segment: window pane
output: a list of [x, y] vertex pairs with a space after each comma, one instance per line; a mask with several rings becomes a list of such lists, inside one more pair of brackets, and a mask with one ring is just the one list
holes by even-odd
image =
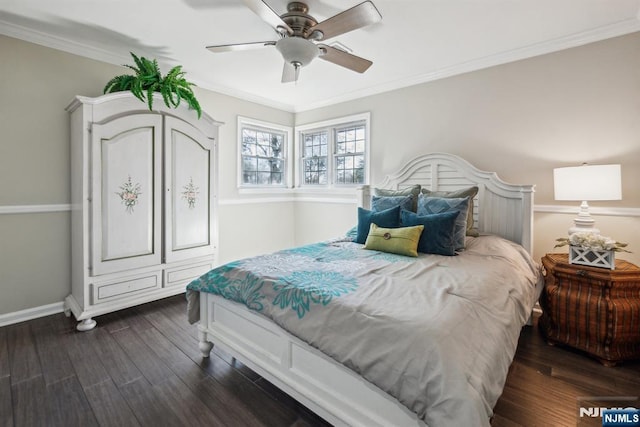
[[268, 172], [258, 172], [258, 184], [263, 185], [267, 185], [271, 183], [270, 180], [270, 176], [272, 175]]
[[242, 144], [241, 149], [242, 153], [241, 166], [242, 184], [253, 185], [281, 185], [286, 184], [284, 172], [286, 168], [285, 159], [285, 134], [277, 131], [271, 131], [267, 129], [253, 129], [249, 127], [242, 127], [241, 133], [242, 139]]
[[256, 173], [244, 172], [243, 175], [243, 183], [246, 184], [255, 184], [256, 182], [257, 176], [256, 178]]
[[345, 169], [353, 169], [354, 165], [353, 158], [352, 156], [349, 156], [344, 159], [345, 161]]
[[272, 156], [276, 158], [282, 158], [283, 156], [282, 150], [283, 144], [283, 136], [281, 135], [272, 135], [271, 142]]
[[266, 159], [259, 158], [257, 162], [257, 170], [261, 172], [270, 172], [271, 168], [270, 167], [270, 160]]
[[242, 160], [243, 164], [242, 166], [244, 171], [250, 172], [251, 171], [255, 171], [257, 166], [256, 163], [256, 158], [252, 157], [244, 156]]
[[336, 156], [335, 162], [336, 166], [336, 184], [360, 184], [364, 183], [364, 155], [345, 155], [343, 156]]
[[280, 160], [271, 160], [270, 163], [270, 169], [272, 173], [273, 174], [284, 171], [283, 170], [283, 162]]

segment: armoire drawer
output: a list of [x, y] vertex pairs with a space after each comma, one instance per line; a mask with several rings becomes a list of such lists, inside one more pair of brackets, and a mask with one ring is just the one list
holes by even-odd
[[167, 287], [182, 285], [186, 286], [191, 281], [201, 276], [213, 268], [213, 262], [206, 262], [193, 265], [181, 266], [165, 270], [165, 275], [164, 286]]
[[110, 282], [96, 283], [92, 284], [92, 304], [98, 304], [117, 299], [157, 289], [161, 287], [161, 272], [149, 273], [144, 275], [122, 278]]

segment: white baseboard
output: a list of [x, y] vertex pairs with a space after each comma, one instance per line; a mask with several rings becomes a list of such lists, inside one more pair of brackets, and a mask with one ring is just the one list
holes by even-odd
[[59, 313], [64, 311], [64, 302], [58, 302], [41, 306], [4, 314], [0, 314], [0, 327], [30, 320], [37, 318]]

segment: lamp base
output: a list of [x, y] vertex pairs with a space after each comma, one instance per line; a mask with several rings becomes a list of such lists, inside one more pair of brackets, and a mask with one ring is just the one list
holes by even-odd
[[589, 212], [589, 207], [587, 202], [583, 201], [580, 206], [580, 210], [577, 217], [574, 220], [574, 226], [569, 228], [568, 233], [570, 235], [576, 233], [588, 233], [599, 234], [600, 230], [594, 227], [595, 221], [591, 216]]
[[600, 230], [598, 228], [592, 227], [585, 227], [576, 225], [574, 226], [569, 228], [568, 231], [568, 235], [570, 235], [576, 233], [585, 233], [600, 234]]

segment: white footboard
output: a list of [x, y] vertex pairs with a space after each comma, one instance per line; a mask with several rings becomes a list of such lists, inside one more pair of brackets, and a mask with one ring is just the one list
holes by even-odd
[[416, 416], [395, 399], [344, 366], [288, 333], [265, 317], [251, 311], [244, 306], [212, 294], [200, 293], [200, 348], [206, 358], [213, 344], [219, 346], [304, 405], [334, 425], [367, 426], [426, 426]]

